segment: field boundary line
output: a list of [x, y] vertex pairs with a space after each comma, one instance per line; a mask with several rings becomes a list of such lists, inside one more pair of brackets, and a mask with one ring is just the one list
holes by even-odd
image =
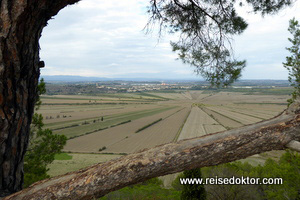
[[135, 133], [139, 133], [139, 132], [144, 130], [150, 127], [163, 120], [163, 118], [161, 118], [159, 119], [154, 121], [149, 124], [146, 125], [141, 128], [140, 128], [136, 131], [135, 132]]
[[87, 132], [80, 135], [74, 136], [69, 137], [68, 140], [72, 139], [86, 135], [91, 134], [97, 132], [101, 132], [99, 131], [105, 130], [109, 128], [111, 128], [121, 125], [128, 123], [132, 122], [130, 121], [132, 120], [128, 120], [126, 121], [125, 121], [115, 124], [102, 128]]
[[178, 139], [185, 124], [191, 112], [191, 108], [187, 115], [183, 123], [180, 127], [178, 131], [173, 140], [173, 142], [176, 142]]
[[234, 121], [241, 124], [242, 125], [246, 125], [241, 122], [237, 120], [231, 118], [219, 112], [212, 110], [208, 108], [206, 109], [210, 110], [211, 110], [211, 111], [216, 113], [222, 115], [222, 116]]
[[271, 103], [273, 102], [267, 103], [262, 103], [248, 102], [237, 102], [233, 104], [253, 104], [264, 105], [262, 104], [271, 105], [288, 105], [288, 103]]
[[[101, 115], [103, 116], [92, 117], [79, 119], [75, 119], [66, 121], [54, 122], [45, 124], [46, 128], [49, 128], [46, 126], [51, 126], [49, 127], [57, 125], [58, 126], [62, 124], [62, 125], [68, 123], [68, 124], [71, 123], [78, 123], [76, 122], [80, 123], [85, 121], [92, 120], [98, 118], [110, 116], [111, 115]], [[50, 127], [49, 129], [54, 130], [58, 128], [51, 129]], [[60, 128], [65, 128], [63, 127], [57, 127]]]
[[113, 102], [109, 103], [111, 102], [103, 103], [42, 103], [42, 105], [126, 105], [143, 104], [151, 104], [151, 102], [143, 101], [137, 101], [139, 102], [135, 101], [134, 102], [132, 101], [127, 101], [129, 102], [124, 103], [126, 102]]
[[[267, 113], [265, 112], [275, 112], [277, 111], [267, 110], [261, 110], [259, 111], [255, 110], [256, 113], [260, 114], [269, 115], [271, 119], [274, 115]], [[229, 109], [238, 109], [240, 108], [225, 106]], [[252, 111], [254, 109], [245, 108], [241, 108], [248, 111]]]
[[[91, 122], [96, 119], [96, 120], [99, 118], [105, 117], [105, 122], [108, 122], [112, 120], [116, 120], [128, 117], [131, 117], [140, 114], [148, 114], [152, 112], [157, 112], [155, 111], [163, 110], [160, 112], [166, 111], [171, 109], [176, 108], [176, 106], [172, 106], [170, 107], [158, 108], [152, 109], [148, 109], [135, 112], [129, 112], [120, 114], [106, 115], [95, 117], [81, 119], [66, 121], [64, 122], [66, 123], [60, 122], [59, 123], [63, 124], [70, 123], [81, 123], [85, 121], [89, 121]], [[73, 128], [68, 126], [72, 125], [74, 124], [71, 124], [66, 127], [67, 126], [61, 127], [59, 126], [60, 124], [56, 126], [58, 126], [59, 127], [50, 129], [53, 130], [57, 130], [69, 128]], [[45, 125], [46, 127], [50, 125], [50, 127], [55, 125], [56, 122], [48, 124]]]
[[[79, 135], [75, 135], [70, 137], [68, 137], [68, 139], [72, 139], [86, 135], [97, 132], [117, 126], [121, 125], [125, 123], [131, 122], [132, 121], [136, 119], [134, 119], [126, 120], [127, 117], [134, 117], [141, 114], [149, 114], [149, 115], [137, 118], [138, 119], [156, 114], [157, 111], [159, 111], [158, 113], [164, 112], [169, 110], [172, 109], [176, 108], [176, 106], [172, 107], [164, 107], [164, 108], [159, 110], [159, 108], [148, 110], [146, 110], [146, 112], [141, 111], [137, 114], [135, 115], [134, 113], [130, 115], [126, 115], [121, 117], [112, 118], [108, 120], [104, 121], [107, 122], [114, 120], [121, 120], [123, 119], [125, 121], [121, 121], [114, 124], [109, 125], [109, 124], [104, 127], [94, 129], [84, 133], [79, 133]], [[152, 113], [155, 112], [154, 114]], [[73, 128], [72, 126], [71, 128]]]
[[241, 114], [252, 117], [263, 120], [265, 120], [265, 118], [258, 117], [250, 114], [248, 114], [241, 112], [233, 110], [227, 107], [225, 109], [227, 108], [228, 110], [233, 112]]
[[153, 125], [154, 125], [160, 122], [161, 121], [165, 120], [170, 117], [183, 110], [184, 109], [186, 108], [182, 108], [182, 109], [176, 111], [168, 116], [164, 118], [159, 118], [161, 119], [156, 120], [149, 124], [144, 126], [144, 127], [141, 128], [136, 131], [135, 133], [137, 133], [146, 129], [152, 126]]
[[157, 95], [153, 94], [150, 93], [152, 92], [142, 92], [141, 94], [140, 92], [141, 96], [145, 96], [157, 98], [152, 100], [158, 100], [167, 101], [171, 99]]
[[176, 111], [168, 116], [167, 116], [164, 118], [162, 119], [164, 120], [172, 116], [173, 115], [174, 115], [179, 112], [183, 110], [184, 109], [186, 108], [182, 108], [182, 109]]
[[[209, 114], [201, 107], [199, 107], [200, 109], [213, 119], [217, 122], [220, 124], [218, 125], [220, 125], [226, 129], [226, 130], [230, 130], [230, 128], [226, 126], [225, 126], [211, 114]], [[203, 123], [204, 128], [207, 134], [207, 131]], [[212, 109], [211, 111], [213, 112]], [[208, 109], [207, 107], [206, 109]]]
[[[209, 134], [208, 133], [207, 128], [206, 130], [206, 125], [209, 125], [207, 124], [202, 124], [203, 128], [205, 132], [205, 135]], [[225, 129], [226, 129], [226, 128], [225, 127]]]
[[[199, 100], [204, 100], [205, 99], [213, 96], [217, 94], [219, 92], [211, 92], [213, 93], [209, 93], [209, 95], [202, 98]], [[203, 94], [208, 94], [206, 93], [200, 93]]]
[[117, 153], [103, 152], [102, 153], [98, 152], [83, 152], [73, 151], [75, 152], [71, 151], [61, 151], [64, 153], [79, 154], [98, 154], [102, 155], [100, 154], [107, 155], [122, 155], [120, 156], [124, 155], [128, 155], [128, 153]]
[[[117, 100], [115, 99], [106, 99], [101, 96], [98, 96], [100, 97], [96, 99], [82, 98], [78, 98], [70, 97], [72, 98], [60, 97], [55, 97], [44, 96], [40, 97], [43, 99], [60, 100], [78, 100], [83, 101], [87, 100], [88, 101], [92, 101], [87, 103], [93, 104], [98, 102], [97, 101], [111, 102], [115, 103], [122, 102], [141, 102], [158, 101], [164, 97], [152, 98], [141, 98], [143, 99], [136, 97], [124, 97], [126, 96], [118, 97], [114, 97], [112, 96], [108, 98], [124, 98], [122, 99]], [[141, 95], [148, 97], [152, 95]], [[103, 102], [99, 102], [97, 103], [102, 103]], [[95, 102], [92, 102], [93, 101]]]

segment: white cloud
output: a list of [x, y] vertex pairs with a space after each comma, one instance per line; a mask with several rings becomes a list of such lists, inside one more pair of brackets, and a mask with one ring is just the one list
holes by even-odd
[[[136, 76], [151, 77], [155, 76], [163, 78], [178, 78], [182, 77], [189, 78], [196, 78], [193, 68], [187, 65], [183, 65], [181, 61], [175, 61], [176, 54], [170, 50], [169, 40], [176, 40], [177, 35], [165, 36], [158, 41], [157, 34], [145, 35], [142, 31], [147, 22], [146, 6], [150, 2], [142, 0], [85, 0], [63, 9], [49, 24], [45, 29], [41, 41], [41, 59], [46, 62], [46, 67], [42, 71], [42, 75], [70, 75], [93, 76], [110, 77], [127, 76], [131, 77]], [[247, 59], [248, 66], [243, 75], [244, 78], [270, 78], [287, 79], [287, 73], [281, 64], [284, 60], [288, 52], [285, 49], [289, 44], [286, 38], [290, 36], [287, 31], [288, 21], [293, 15], [300, 20], [299, 9], [300, 1], [295, 6], [287, 9], [274, 16], [267, 16], [263, 19], [257, 15], [247, 14], [245, 10], [240, 10], [248, 21], [250, 25], [248, 29], [240, 36], [236, 37], [235, 45], [236, 49], [236, 56], [240, 59]]]

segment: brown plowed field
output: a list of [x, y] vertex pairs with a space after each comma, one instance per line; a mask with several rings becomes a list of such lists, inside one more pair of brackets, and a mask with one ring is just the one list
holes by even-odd
[[203, 103], [210, 104], [220, 105], [221, 104], [258, 104], [260, 103], [268, 105], [268, 104], [272, 104], [276, 103], [280, 104], [282, 103], [286, 103], [286, 99], [290, 98], [289, 97], [288, 95], [244, 95], [243, 93], [235, 92], [219, 92], [205, 98]]
[[265, 114], [269, 115], [274, 116], [280, 113], [288, 107], [285, 105], [280, 105], [276, 104], [272, 105], [264, 104], [233, 104], [235, 105], [229, 107], [234, 108], [241, 110], [250, 111], [252, 111], [258, 113]]
[[[104, 130], [93, 133], [69, 140], [68, 140], [67, 144], [64, 149], [65, 151], [80, 152], [99, 152], [99, 149], [104, 146], [109, 148], [109, 146], [126, 139], [126, 137], [130, 137], [131, 135], [135, 134], [135, 131], [144, 126], [151, 123], [156, 120], [161, 119], [159, 118], [164, 118], [174, 113], [180, 109], [176, 108], [164, 112], [147, 117], [144, 117], [125, 124], [114, 127]], [[138, 135], [144, 131], [137, 133]]]
[[221, 125], [204, 125], [204, 127], [206, 131], [207, 134], [214, 133], [222, 131], [223, 131], [227, 130]]
[[[247, 95], [236, 92], [217, 92], [213, 90], [195, 91], [189, 91], [185, 90], [177, 91], [175, 90], [170, 93], [157, 92], [126, 94], [108, 94], [100, 97], [68, 95], [52, 96], [48, 96], [42, 100], [44, 104], [38, 112], [43, 114], [46, 128], [54, 128], [65, 127], [61, 131], [71, 130], [71, 133], [79, 132], [83, 134], [90, 131], [78, 129], [96, 125], [98, 123], [92, 124], [93, 120], [100, 117], [104, 116], [103, 124], [117, 117], [115, 124], [128, 120], [126, 117], [132, 113], [136, 118], [132, 117], [131, 122], [113, 127], [100, 131], [68, 140], [64, 150], [74, 152], [93, 153], [130, 153], [153, 147], [162, 144], [171, 142], [178, 137], [177, 141], [178, 140], [200, 136], [210, 133], [222, 131], [226, 128], [235, 128], [275, 116], [286, 108], [286, 99], [290, 97], [283, 95]], [[110, 156], [91, 154], [75, 154], [72, 160], [54, 162], [56, 171], [50, 171], [51, 175], [74, 170], [90, 164], [107, 160], [121, 155]], [[164, 120], [158, 122], [138, 133], [135, 133], [137, 130], [161, 118]], [[79, 127], [66, 128], [68, 125], [79, 124]], [[86, 120], [92, 122], [86, 125], [81, 124]], [[100, 152], [99, 149], [104, 147], [105, 145], [106, 149]], [[143, 112], [149, 110], [152, 115]], [[182, 126], [182, 131], [178, 136], [179, 131]], [[170, 110], [162, 110], [160, 109], [170, 108]], [[185, 126], [181, 125], [186, 120]], [[54, 133], [60, 131], [55, 129]], [[201, 105], [201, 110], [197, 105]], [[168, 179], [170, 183], [173, 179]], [[158, 96], [165, 97], [160, 99]], [[51, 115], [52, 119], [48, 119]], [[67, 170], [59, 170], [62, 168]]]
[[232, 128], [236, 128], [242, 126], [243, 126], [243, 124], [228, 118], [228, 117], [225, 116], [218, 113], [207, 108], [202, 108], [207, 114], [211, 115], [221, 124], [225, 127], [227, 127], [231, 129]]
[[127, 138], [108, 147], [104, 152], [108, 152], [119, 153], [123, 152], [126, 153], [132, 153], [146, 148], [150, 148], [165, 143], [172, 142], [175, 138], [180, 128], [187, 116], [189, 112], [189, 108], [185, 108], [180, 111], [159, 122], [140, 132], [133, 134]]
[[190, 91], [190, 94], [193, 100], [197, 100], [201, 94], [203, 92], [201, 91]]
[[219, 107], [211, 107], [210, 109], [219, 113], [226, 116], [231, 119], [235, 120], [245, 125], [255, 123], [260, 121], [263, 120], [258, 118], [252, 117], [247, 115], [234, 112], [230, 111], [227, 110]]
[[[125, 105], [127, 106], [117, 105], [114, 106], [110, 105], [101, 105], [79, 106], [56, 106], [58, 105], [52, 106], [42, 107], [39, 112], [43, 115], [44, 119], [44, 123], [45, 123], [47, 128], [55, 128], [56, 126], [60, 127], [61, 125], [66, 126], [73, 123], [75, 121], [88, 119], [105, 116], [130, 112], [135, 112], [143, 110], [159, 108], [161, 106], [154, 104], [143, 104], [141, 105]], [[48, 119], [51, 115], [53, 119]], [[68, 116], [65, 118], [63, 118], [63, 115]], [[58, 115], [61, 117], [57, 118], [57, 116]]]
[[167, 98], [175, 100], [180, 100], [185, 99], [185, 97], [179, 93], [154, 93], [155, 95], [160, 96], [164, 98]]
[[273, 117], [273, 115], [271, 114], [264, 113], [258, 112], [254, 110], [248, 110], [241, 108], [235, 108], [223, 107], [223, 108], [228, 110], [231, 111], [247, 115], [252, 116], [263, 119], [268, 119]]
[[188, 100], [192, 100], [193, 99], [190, 93], [191, 92], [182, 92], [184, 93], [180, 93], [184, 96], [184, 98]]
[[[193, 107], [188, 118], [187, 119], [185, 123], [178, 139], [178, 141], [181, 140], [196, 137], [201, 136], [207, 134], [207, 133], [204, 127], [206, 125], [219, 125], [217, 121], [216, 121], [208, 115], [202, 110], [198, 107]], [[216, 132], [220, 129], [216, 129], [216, 131], [214, 132]]]

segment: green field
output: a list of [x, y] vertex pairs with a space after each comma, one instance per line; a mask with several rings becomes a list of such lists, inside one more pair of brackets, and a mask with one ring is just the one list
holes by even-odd
[[[65, 154], [65, 153], [61, 155], [56, 155], [56, 158], [53, 163], [52, 162], [49, 166], [50, 169], [48, 173], [51, 176], [55, 176], [67, 173], [68, 172], [79, 170], [79, 169], [87, 167], [97, 163], [103, 162], [116, 158], [120, 157], [122, 155], [117, 155], [97, 154], [85, 154], [71, 153]], [[72, 159], [69, 159], [71, 155]]]
[[[98, 120], [102, 118], [100, 116], [96, 118], [80, 120], [69, 122], [68, 121], [68, 126], [66, 126], [65, 127], [66, 123], [52, 124], [51, 123], [51, 128], [54, 129], [53, 133], [57, 134], [61, 134], [65, 135], [69, 138], [76, 136], [83, 135], [96, 131], [100, 129], [108, 128], [110, 127], [129, 120], [133, 120], [149, 116], [175, 108], [176, 107], [162, 107], [164, 108], [159, 108], [147, 110], [145, 110], [138, 112], [132, 112], [109, 116], [104, 116], [104, 121]], [[71, 125], [75, 125], [75, 121], [78, 126], [70, 127], [69, 126]], [[58, 130], [54, 130], [58, 128], [61, 128]], [[58, 126], [63, 124], [64, 126]]]
[[56, 154], [55, 156], [55, 160], [72, 160], [73, 156], [66, 153], [59, 153], [61, 154]]

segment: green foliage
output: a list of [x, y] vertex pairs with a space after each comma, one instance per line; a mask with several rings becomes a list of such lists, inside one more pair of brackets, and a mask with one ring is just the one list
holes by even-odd
[[184, 43], [181, 41], [180, 43], [176, 43], [170, 42], [174, 52], [178, 52], [179, 58], [185, 63], [195, 67], [195, 72], [201, 75], [214, 86], [219, 87], [228, 86], [241, 77], [241, 73], [242, 69], [246, 66], [246, 61], [238, 61], [232, 58], [229, 50], [225, 49], [220, 49], [216, 46], [209, 46], [205, 45], [205, 49], [198, 44], [193, 44], [192, 42]]
[[73, 156], [70, 155], [66, 153], [58, 153], [60, 154], [55, 154], [55, 155], [54, 159], [57, 160], [71, 160]]
[[133, 200], [137, 199], [150, 200], [156, 199], [157, 200], [163, 200], [167, 199], [174, 200], [178, 199], [179, 200], [180, 194], [180, 192], [172, 189], [166, 189], [162, 188], [162, 181], [157, 178], [154, 178], [147, 181], [131, 186], [126, 187], [114, 192], [112, 192], [101, 198], [99, 199], [108, 200]]
[[300, 154], [291, 151], [287, 151], [284, 155], [282, 155], [278, 163], [273, 160], [268, 159], [263, 167], [256, 167], [257, 174], [262, 174], [262, 177], [279, 177], [283, 178], [283, 185], [263, 185], [263, 189], [267, 198], [271, 200], [292, 199], [300, 199]]
[[136, 131], [134, 132], [137, 133], [155, 124], [161, 121], [163, 119], [161, 118], [149, 124], [144, 126], [145, 127], [140, 128]]
[[292, 98], [288, 100], [289, 104], [293, 103], [298, 96], [299, 98], [300, 92], [300, 25], [298, 21], [293, 18], [291, 21], [290, 19], [288, 31], [292, 34], [293, 38], [288, 38], [288, 40], [292, 43], [292, 47], [286, 48], [291, 54], [291, 56], [287, 56], [285, 61], [287, 62], [283, 63], [284, 67], [288, 69], [289, 73], [289, 75], [288, 79], [291, 83], [291, 84], [294, 88], [294, 90], [292, 94]]
[[106, 146], [104, 146], [100, 148], [99, 151], [102, 151], [106, 149]]
[[238, 61], [233, 58], [231, 51], [231, 42], [229, 38], [233, 35], [242, 33], [247, 28], [247, 24], [244, 19], [236, 14], [233, 1], [216, 1], [212, 0], [204, 1], [194, 1], [190, 0], [186, 1], [182, 1], [178, 0], [170, 1], [163, 0], [158, 3], [154, 0], [148, 12], [152, 14], [151, 21], [158, 21], [162, 28], [167, 28], [170, 33], [180, 32], [180, 39], [176, 42], [170, 42], [174, 52], [178, 52], [178, 56], [183, 62], [195, 67], [195, 73], [200, 74], [217, 87], [229, 85], [240, 77], [241, 70], [245, 67], [246, 63], [245, 61]]
[[[246, 0], [247, 3], [251, 5], [252, 5], [254, 13], [261, 12], [262, 15], [269, 14], [273, 14], [277, 12], [284, 7], [287, 6], [291, 5], [293, 1], [289, 0], [278, 0], [272, 1], [268, 0], [264, 1], [258, 0]], [[239, 4], [242, 5], [242, 3]]]
[[38, 110], [42, 102], [41, 103], [40, 96], [41, 94], [45, 94], [46, 92], [46, 86], [43, 78], [42, 77], [39, 84], [38, 85], [38, 89], [37, 87], [38, 91], [38, 94], [37, 101], [35, 105], [35, 110]]
[[[231, 39], [233, 35], [240, 34], [246, 29], [248, 25], [243, 18], [237, 14], [234, 1], [225, 0], [221, 1], [209, 0], [196, 1], [192, 0], [162, 0], [160, 1], [150, 1], [151, 5], [148, 10], [151, 16], [148, 24], [157, 23], [160, 25], [160, 33], [163, 29], [167, 29], [171, 33], [179, 33], [181, 38], [176, 42], [171, 42], [171, 46], [173, 47], [173, 51], [178, 52], [178, 56], [183, 62], [195, 67], [195, 71], [200, 74], [217, 87], [229, 85], [239, 78], [242, 70], [245, 66], [247, 62], [236, 60], [233, 55], [231, 45]], [[262, 15], [275, 13], [286, 6], [291, 5], [291, 0], [270, 1], [252, 0], [245, 1], [252, 6], [254, 12], [261, 12]], [[240, 6], [245, 6], [241, 1]]]
[[[247, 177], [256, 177], [261, 179], [266, 178], [283, 178], [283, 184], [275, 185], [262, 185], [207, 185], [206, 188], [209, 198], [210, 199], [235, 199], [232, 197], [240, 197], [236, 199], [254, 199], [252, 200], [261, 199], [274, 200], [289, 199], [293, 199], [295, 200], [300, 198], [300, 156], [298, 153], [290, 151], [286, 151], [286, 153], [282, 155], [279, 161], [277, 162], [271, 159], [268, 159], [263, 166], [259, 165], [257, 166], [253, 166], [248, 163], [234, 162], [212, 167], [206, 167], [202, 169], [204, 177], [233, 177], [231, 176], [240, 177], [242, 176]], [[215, 196], [223, 197], [221, 198], [212, 198]]]
[[[151, 97], [152, 97], [154, 98], [150, 100], [153, 100], [151, 101], [159, 99], [160, 100], [170, 100], [168, 98], [162, 97], [154, 94], [152, 93], [154, 92], [150, 93], [141, 92], [138, 94], [143, 95], [139, 97], [142, 98], [144, 97], [142, 96]], [[163, 92], [165, 93], [164, 90]]]
[[[67, 138], [63, 135], [52, 134], [52, 131], [49, 129], [43, 129], [44, 124], [43, 123], [43, 118], [41, 114], [35, 113], [32, 118], [31, 128], [29, 138], [29, 144], [25, 155], [24, 162], [24, 187], [28, 187], [30, 185], [35, 182], [50, 177], [47, 174], [48, 169], [47, 166], [49, 164], [55, 159], [55, 154], [60, 153], [63, 147], [66, 143]], [[45, 85], [42, 79], [38, 87], [39, 95], [45, 93]], [[38, 107], [41, 103], [38, 98]]]
[[180, 173], [175, 179], [172, 183], [171, 185], [174, 190], [178, 191], [182, 191], [183, 190], [183, 186], [184, 185], [180, 184], [180, 178], [184, 178], [184, 177], [183, 173]]
[[[257, 200], [261, 199], [257, 191], [257, 187], [252, 185], [235, 185], [229, 184], [231, 185], [204, 185], [207, 192], [207, 198], [215, 200], [224, 200], [222, 199], [231, 200], [238, 199]], [[236, 177], [247, 176], [246, 173], [252, 170], [252, 166], [247, 163], [245, 165], [237, 161], [238, 164], [234, 163], [220, 165], [218, 166], [208, 167], [202, 168], [203, 177], [207, 178], [216, 177], [228, 177], [226, 178]]]
[[[220, 1], [212, 0], [159, 0], [161, 1], [150, 0], [151, 5], [148, 10], [151, 16], [148, 24], [158, 23], [160, 27], [160, 33], [164, 30], [174, 33], [179, 33], [180, 37], [177, 42], [171, 42], [171, 46], [173, 47], [173, 51], [178, 52], [178, 56], [183, 62], [195, 67], [195, 71], [200, 74], [217, 87], [229, 85], [239, 78], [242, 70], [246, 66], [246, 61], [239, 61], [234, 58], [231, 44], [233, 36], [242, 33], [247, 27], [247, 23], [236, 11], [236, 1], [224, 0]], [[255, 13], [259, 12], [263, 15], [268, 14], [273, 14], [277, 12], [281, 9], [292, 4], [292, 0], [274, 0], [270, 1], [254, 0], [245, 0], [253, 9]], [[245, 6], [241, 0], [239, 6]]]
[[[185, 184], [187, 185], [183, 185], [181, 196], [181, 199], [184, 200], [205, 200], [206, 198], [206, 192], [203, 184]], [[183, 178], [202, 178], [201, 171], [200, 167], [195, 169], [189, 170], [183, 172]]]

